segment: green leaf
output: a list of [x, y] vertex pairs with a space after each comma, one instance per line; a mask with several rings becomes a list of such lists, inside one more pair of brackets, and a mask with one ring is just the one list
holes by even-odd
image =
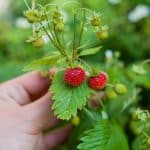
[[136, 134], [137, 134], [135, 138], [132, 143], [132, 149], [135, 150], [149, 150], [150, 146], [150, 141], [149, 143], [150, 135], [150, 118], [148, 118], [145, 122], [141, 121], [134, 121], [134, 122], [132, 121], [130, 126], [131, 126], [132, 131]]
[[83, 50], [79, 53], [79, 57], [80, 56], [92, 55], [98, 52], [101, 48], [102, 47], [95, 47], [97, 48], [92, 48]]
[[150, 146], [150, 145], [147, 140], [149, 139], [147, 138], [142, 134], [138, 136], [137, 136], [133, 142], [132, 145], [132, 149], [135, 150], [149, 150]]
[[52, 53], [51, 55], [40, 59], [36, 60], [32, 62], [28, 65], [26, 66], [24, 70], [27, 71], [38, 70], [42, 70], [42, 71], [46, 69], [49, 70], [50, 68], [51, 67], [55, 65], [60, 57], [60, 54], [58, 53]]
[[83, 143], [79, 144], [77, 148], [81, 150], [129, 150], [129, 149], [126, 137], [125, 138], [124, 134], [119, 126], [115, 125], [111, 125], [108, 121], [109, 120], [102, 120], [98, 122], [97, 122], [94, 128], [89, 130], [85, 132], [85, 135], [81, 138], [82, 142]]
[[62, 71], [60, 71], [54, 76], [50, 90], [52, 92], [53, 96], [54, 103], [53, 104], [52, 109], [53, 109], [55, 114], [57, 117], [58, 118], [65, 120], [69, 120], [72, 116], [76, 116], [77, 112], [78, 109], [82, 109], [86, 104], [87, 102], [87, 98], [88, 98], [90, 94], [90, 90], [87, 84], [86, 85], [86, 80], [81, 86], [77, 87], [72, 87], [66, 84], [63, 79], [64, 72]]

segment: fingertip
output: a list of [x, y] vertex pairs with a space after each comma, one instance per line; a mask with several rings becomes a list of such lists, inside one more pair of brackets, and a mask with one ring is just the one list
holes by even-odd
[[13, 82], [16, 82], [17, 80], [18, 84], [21, 84], [28, 93], [33, 100], [38, 98], [45, 94], [48, 90], [50, 85], [50, 78], [48, 76], [46, 77], [41, 76], [40, 72], [36, 71], [30, 73], [28, 73], [18, 78], [13, 80]]
[[45, 141], [48, 148], [50, 149], [54, 148], [54, 147], [62, 144], [66, 141], [69, 136], [72, 129], [72, 126], [70, 125], [65, 126], [67, 127], [60, 128], [55, 130], [50, 133], [48, 133], [45, 137]]

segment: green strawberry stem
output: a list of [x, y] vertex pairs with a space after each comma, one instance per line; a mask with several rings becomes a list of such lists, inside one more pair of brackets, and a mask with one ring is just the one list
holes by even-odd
[[81, 24], [81, 31], [79, 37], [79, 42], [78, 46], [80, 46], [82, 38], [85, 25], [86, 18], [86, 14], [84, 9], [83, 12], [83, 22]]
[[56, 48], [61, 54], [62, 56], [66, 57], [67, 62], [70, 62], [68, 55], [64, 49], [60, 48], [60, 45], [55, 41], [53, 39], [50, 35], [47, 30], [41, 22], [40, 23], [43, 29], [47, 35], [50, 40]]
[[62, 45], [59, 38], [56, 30], [55, 27], [54, 22], [53, 24], [54, 34], [56, 38], [57, 42], [60, 47], [60, 48], [66, 57], [68, 57], [68, 55], [66, 51]]
[[150, 62], [150, 59], [146, 59], [148, 60], [143, 61], [142, 66]]
[[27, 1], [25, 0], [24, 1], [24, 2], [26, 6], [28, 9], [29, 11], [31, 9]]
[[[63, 48], [58, 37], [57, 38], [56, 30], [54, 30], [54, 33], [51, 29], [50, 24], [48, 20], [48, 17], [45, 11], [46, 20], [48, 23], [48, 28], [53, 38], [49, 39], [52, 41], [53, 39], [53, 44], [54, 46], [57, 45], [56, 43], [58, 42], [60, 46], [61, 45], [62, 50]], [[64, 52], [63, 56], [67, 55], [65, 54], [65, 50], [63, 50]], [[56, 36], [56, 40], [55, 38]], [[55, 29], [55, 28], [54, 27], [54, 29]], [[54, 44], [55, 42], [55, 45]], [[57, 47], [57, 49], [58, 49], [58, 48]]]
[[107, 86], [113, 88], [115, 87], [115, 85], [108, 83], [107, 82]]
[[[36, 35], [36, 24], [34, 22], [32, 26], [32, 32], [34, 38]], [[33, 11], [36, 7], [36, 0], [32, 0], [32, 9]]]
[[87, 63], [85, 63], [87, 62], [82, 59], [78, 58], [78, 60], [86, 66], [89, 70], [90, 74], [92, 74], [93, 70], [93, 68]]
[[72, 59], [74, 62], [75, 58], [76, 46], [76, 12], [74, 12], [74, 30], [73, 43], [73, 48]]
[[93, 120], [94, 121], [95, 120], [95, 116], [85, 107], [84, 109], [83, 107], [83, 110], [87, 116]]
[[47, 15], [45, 11], [45, 13], [46, 19], [48, 24], [48, 28], [50, 32], [50, 33], [52, 36], [53, 37], [50, 36], [47, 30], [42, 23], [40, 23], [43, 29], [49, 38], [50, 40], [56, 48], [61, 54], [62, 56], [66, 57], [67, 62], [70, 62], [68, 55], [66, 51], [62, 45], [58, 36], [57, 32], [55, 28], [55, 26], [53, 23], [53, 27], [54, 33], [52, 30], [50, 26], [50, 24], [48, 20], [48, 16]]
[[[52, 30], [51, 31], [50, 23], [48, 19], [48, 17], [45, 11], [44, 13], [46, 17], [46, 20], [48, 24], [48, 28], [50, 32], [53, 36], [54, 37], [54, 34]], [[54, 40], [55, 40], [56, 39], [54, 39]]]
[[57, 44], [49, 34], [47, 30], [42, 23], [41, 21], [40, 23], [43, 29], [52, 43], [60, 52], [64, 57], [64, 54], [60, 49]]

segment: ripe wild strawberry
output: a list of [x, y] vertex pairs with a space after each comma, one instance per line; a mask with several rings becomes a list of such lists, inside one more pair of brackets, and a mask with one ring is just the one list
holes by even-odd
[[89, 87], [95, 90], [99, 90], [104, 88], [106, 85], [108, 81], [108, 77], [106, 73], [104, 72], [100, 72], [99, 75], [95, 76], [91, 76], [88, 80]]
[[75, 87], [78, 86], [80, 86], [83, 82], [85, 79], [85, 75], [86, 77], [85, 72], [82, 68], [78, 67], [75, 68], [70, 68], [65, 71], [64, 76], [64, 81], [68, 84]]

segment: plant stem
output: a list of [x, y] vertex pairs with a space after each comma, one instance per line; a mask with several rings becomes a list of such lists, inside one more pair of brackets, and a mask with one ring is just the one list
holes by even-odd
[[95, 118], [91, 112], [86, 108], [83, 109], [87, 116], [93, 120], [95, 120]]
[[107, 86], [110, 87], [114, 88], [115, 86], [115, 85], [107, 83]]
[[24, 1], [24, 2], [26, 6], [28, 9], [29, 11], [31, 9], [27, 1], [25, 0]]
[[76, 48], [76, 12], [74, 12], [74, 31], [73, 44], [73, 48], [72, 59], [74, 60]]
[[44, 27], [42, 23], [40, 23], [43, 29], [47, 35], [50, 40], [53, 44], [59, 51], [64, 57], [64, 54], [57, 45], [57, 43], [55, 43], [55, 42], [49, 34], [45, 27]]
[[[36, 24], [34, 22], [32, 26], [32, 32], [34, 38], [36, 35]], [[33, 11], [36, 7], [36, 0], [32, 0], [32, 9]]]
[[150, 62], [150, 59], [146, 59], [148, 60], [143, 61], [142, 65], [144, 65]]
[[66, 53], [59, 39], [57, 32], [55, 28], [55, 25], [53, 23], [54, 34], [58, 43], [60, 47], [64, 52], [65, 53]]
[[86, 65], [89, 70], [90, 73], [94, 72], [93, 71], [92, 67], [82, 59], [78, 58], [79, 61], [85, 65]]
[[[55, 35], [53, 31], [51, 29], [48, 18], [46, 13], [45, 11], [46, 20], [48, 24], [48, 28], [53, 38], [53, 42], [56, 43], [57, 43], [56, 38], [55, 40]], [[51, 37], [51, 39], [52, 39], [52, 38]]]
[[69, 63], [69, 58], [67, 53], [63, 46], [62, 45], [59, 39], [57, 32], [55, 28], [55, 25], [53, 24], [54, 33], [58, 44], [61, 50], [64, 54], [66, 57], [66, 59]]
[[34, 10], [36, 6], [36, 0], [32, 0], [32, 9]]
[[84, 9], [83, 12], [83, 21], [81, 27], [81, 31], [79, 37], [79, 42], [78, 46], [80, 46], [83, 34], [85, 24], [86, 18], [86, 14]]

